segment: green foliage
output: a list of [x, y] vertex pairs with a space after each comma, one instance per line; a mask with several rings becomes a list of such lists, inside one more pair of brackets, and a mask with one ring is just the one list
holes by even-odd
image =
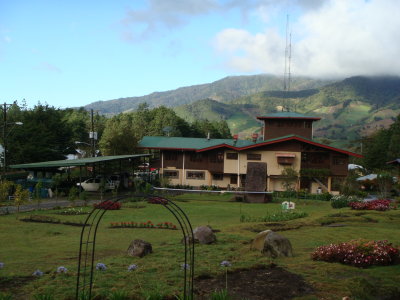
[[0, 294], [0, 300], [12, 300], [14, 299], [12, 295], [11, 294], [1, 293]]
[[387, 167], [386, 162], [400, 157], [400, 114], [394, 123], [387, 129], [382, 129], [378, 131], [374, 134], [362, 140], [363, 144], [363, 153], [364, 157], [362, 161], [363, 166], [369, 170], [380, 169]]
[[337, 196], [333, 196], [331, 200], [331, 206], [336, 209], [341, 208], [348, 207], [350, 202], [361, 201], [356, 197], [352, 196], [340, 195], [335, 195]]
[[16, 190], [14, 196], [14, 204], [17, 208], [17, 214], [19, 211], [19, 209], [22, 204], [27, 202], [29, 199], [29, 195], [30, 197], [29, 191], [25, 189], [20, 185], [16, 185]]
[[11, 195], [11, 190], [13, 186], [13, 183], [11, 182], [6, 180], [2, 180], [0, 183], [0, 201], [7, 201], [9, 196]]
[[241, 223], [252, 222], [273, 222], [286, 221], [301, 218], [308, 216], [307, 212], [288, 210], [290, 211], [284, 211], [272, 213], [268, 213], [268, 214], [262, 217], [253, 217], [247, 216], [243, 214], [240, 217], [240, 221]]
[[74, 186], [72, 186], [69, 191], [68, 198], [69, 202], [70, 200], [73, 205], [75, 201], [78, 198], [79, 194], [78, 188]]
[[47, 294], [40, 294], [34, 295], [34, 300], [53, 300], [55, 299], [53, 295], [49, 293], [45, 293]]
[[287, 191], [291, 191], [295, 189], [295, 186], [298, 179], [298, 172], [292, 168], [291, 167], [287, 167], [282, 170], [281, 175], [283, 188]]
[[232, 298], [228, 295], [228, 293], [227, 289], [221, 289], [223, 290], [218, 290], [214, 291], [211, 295], [211, 300], [228, 300]]
[[110, 292], [107, 298], [109, 300], [128, 300], [130, 299], [129, 294], [127, 291], [123, 290], [115, 290]]

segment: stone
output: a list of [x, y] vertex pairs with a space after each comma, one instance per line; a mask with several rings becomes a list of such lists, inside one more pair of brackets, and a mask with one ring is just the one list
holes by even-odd
[[[266, 189], [267, 164], [260, 162], [248, 162], [247, 166], [246, 181], [245, 190], [248, 191], [260, 192], [264, 192]], [[265, 194], [261, 193], [262, 194], [256, 194], [258, 193], [252, 194], [250, 193], [246, 195], [246, 201], [254, 203], [261, 203], [266, 202]]]
[[152, 245], [149, 243], [145, 241], [138, 239], [134, 240], [133, 240], [129, 246], [127, 251], [129, 256], [133, 256], [142, 257], [153, 252], [152, 249]]
[[210, 227], [206, 226], [199, 226], [194, 229], [193, 232], [195, 240], [196, 241], [197, 241], [201, 244], [210, 244], [216, 242], [216, 236]]
[[290, 242], [287, 238], [282, 236], [275, 232], [271, 231], [266, 236], [263, 249], [262, 248], [262, 253], [267, 256], [270, 257], [274, 258], [282, 256], [288, 257], [289, 256], [293, 256], [291, 243]]
[[273, 232], [270, 230], [266, 230], [257, 234], [255, 238], [253, 240], [251, 245], [251, 249], [254, 250], [259, 250], [261, 253], [264, 248], [265, 239], [267, 235], [271, 232]]

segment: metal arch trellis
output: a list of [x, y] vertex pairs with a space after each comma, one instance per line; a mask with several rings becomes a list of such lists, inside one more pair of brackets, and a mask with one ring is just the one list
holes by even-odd
[[[125, 195], [123, 196], [117, 196], [107, 199], [109, 201], [105, 208], [94, 208], [87, 217], [81, 232], [78, 265], [76, 288], [76, 300], [81, 299], [91, 299], [92, 292], [94, 265], [96, 238], [98, 227], [102, 218], [109, 208], [117, 202], [133, 196]], [[184, 272], [183, 291], [183, 299], [193, 299], [194, 263], [194, 239], [192, 226], [185, 212], [174, 202], [166, 198], [158, 197], [158, 203], [162, 205], [172, 213], [178, 222], [183, 234], [184, 252], [184, 262], [182, 266]], [[151, 195], [145, 195], [146, 198]]]

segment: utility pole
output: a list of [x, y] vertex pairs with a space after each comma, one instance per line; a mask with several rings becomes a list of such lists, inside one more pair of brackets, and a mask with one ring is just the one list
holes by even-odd
[[6, 165], [7, 159], [6, 161], [7, 145], [6, 139], [7, 137], [7, 107], [13, 105], [11, 104], [4, 103], [3, 106], [3, 128], [2, 132], [3, 144], [3, 174], [2, 178], [4, 181], [7, 169]]
[[94, 127], [94, 112], [92, 108], [91, 110], [91, 130], [89, 134], [90, 142], [91, 152], [91, 156], [94, 157], [96, 156], [96, 149], [97, 132], [95, 132]]

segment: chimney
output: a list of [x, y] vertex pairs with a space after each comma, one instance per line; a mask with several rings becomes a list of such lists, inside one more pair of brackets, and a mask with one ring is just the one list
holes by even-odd
[[256, 142], [258, 138], [258, 134], [257, 133], [253, 133], [252, 136], [252, 141], [255, 143]]
[[207, 140], [210, 140], [210, 132], [208, 132], [207, 135]]
[[238, 139], [238, 134], [234, 134], [236, 135], [233, 135], [233, 140], [236, 142]]

